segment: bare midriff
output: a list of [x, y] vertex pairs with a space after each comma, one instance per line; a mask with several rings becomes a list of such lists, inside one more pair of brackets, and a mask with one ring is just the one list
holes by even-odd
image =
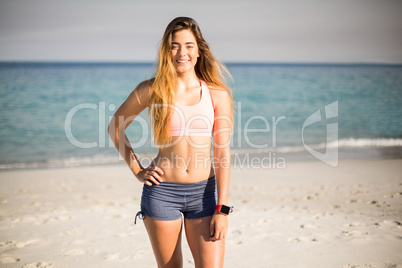
[[162, 169], [165, 174], [161, 176], [164, 182], [191, 183], [203, 181], [213, 176], [214, 172], [211, 162], [211, 145], [212, 137], [195, 136], [184, 136], [182, 137], [173, 137], [172, 145], [168, 147], [160, 149], [158, 154], [152, 163]]

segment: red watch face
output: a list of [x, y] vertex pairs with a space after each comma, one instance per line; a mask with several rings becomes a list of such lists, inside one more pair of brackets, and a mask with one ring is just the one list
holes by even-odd
[[228, 215], [230, 212], [230, 207], [223, 205], [222, 204], [220, 211], [221, 213], [226, 214]]

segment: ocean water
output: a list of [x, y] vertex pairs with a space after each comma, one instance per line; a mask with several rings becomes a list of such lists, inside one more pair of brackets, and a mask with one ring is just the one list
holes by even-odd
[[[330, 148], [337, 147], [342, 153], [339, 157], [365, 157], [369, 155], [376, 157], [402, 157], [402, 65], [368, 65], [254, 64], [228, 64], [227, 66], [233, 77], [234, 98], [236, 103], [235, 126], [232, 138], [232, 154], [253, 154], [266, 155], [272, 152], [281, 153], [290, 159], [306, 157], [307, 146], [323, 153]], [[106, 129], [112, 115], [139, 82], [152, 76], [155, 71], [151, 63], [0, 63], [0, 169], [12, 169], [116, 163], [120, 161], [117, 152], [107, 135]], [[137, 154], [150, 158], [158, 152], [151, 140], [151, 129], [147, 112], [145, 110], [127, 130], [127, 134]]]

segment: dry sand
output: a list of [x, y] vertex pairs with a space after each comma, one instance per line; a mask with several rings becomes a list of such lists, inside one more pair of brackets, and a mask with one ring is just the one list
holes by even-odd
[[[225, 267], [371, 267], [402, 267], [402, 160], [341, 161], [336, 169], [320, 162], [288, 162], [286, 169], [233, 169], [229, 199], [236, 211], [230, 216], [230, 229], [227, 241]], [[136, 181], [124, 165], [110, 165], [59, 169], [12, 171], [0, 172], [0, 267], [156, 267], [151, 247], [142, 221], [133, 224], [134, 217], [139, 208], [142, 184]], [[194, 267], [190, 252], [183, 237], [184, 267]]]

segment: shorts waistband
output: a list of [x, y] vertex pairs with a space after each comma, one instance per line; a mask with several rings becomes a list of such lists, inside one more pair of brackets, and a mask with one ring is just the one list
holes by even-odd
[[166, 182], [164, 181], [157, 185], [153, 185], [151, 186], [144, 184], [144, 192], [146, 193], [150, 192], [171, 195], [181, 195], [185, 193], [190, 193], [194, 194], [201, 193], [205, 191], [205, 189], [209, 189], [215, 187], [215, 176], [213, 176], [208, 179], [199, 182], [191, 183]]
[[212, 181], [215, 181], [215, 175], [211, 177], [205, 180], [204, 180], [197, 182], [188, 183], [174, 182], [169, 182], [163, 181], [162, 184], [169, 185], [177, 186], [180, 187], [184, 187], [188, 186], [190, 187], [198, 185], [204, 185]]

